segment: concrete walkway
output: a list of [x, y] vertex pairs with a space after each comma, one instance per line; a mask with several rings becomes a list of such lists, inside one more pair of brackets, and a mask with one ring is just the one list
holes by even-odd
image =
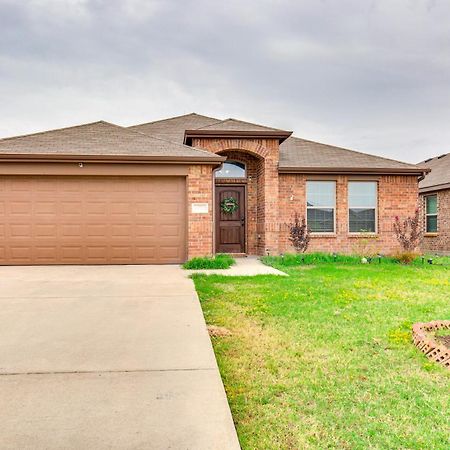
[[0, 449], [239, 449], [238, 441], [200, 306], [192, 282], [178, 266], [56, 266], [52, 267], [0, 267]]
[[189, 270], [185, 271], [186, 275], [189, 276], [195, 273], [203, 273], [208, 275], [213, 274], [228, 276], [244, 276], [267, 275], [274, 275], [287, 276], [287, 274], [270, 266], [265, 265], [255, 256], [250, 256], [248, 257], [236, 258], [236, 264], [227, 269], [213, 270]]

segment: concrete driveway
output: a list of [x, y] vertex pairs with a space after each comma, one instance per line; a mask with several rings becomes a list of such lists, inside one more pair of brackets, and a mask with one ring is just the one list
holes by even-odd
[[239, 445], [203, 317], [193, 284], [177, 266], [48, 266], [44, 267], [0, 267], [0, 449], [238, 449]]

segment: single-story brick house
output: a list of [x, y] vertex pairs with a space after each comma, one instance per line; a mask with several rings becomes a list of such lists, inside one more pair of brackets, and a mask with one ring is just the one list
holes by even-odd
[[277, 254], [291, 249], [286, 225], [296, 213], [306, 218], [312, 233], [310, 250], [352, 252], [357, 241], [368, 233], [373, 236], [380, 251], [386, 253], [393, 251], [397, 245], [392, 228], [393, 217], [413, 215], [418, 199], [418, 181], [427, 171], [422, 167], [293, 137], [291, 132], [231, 119], [219, 120], [194, 113], [126, 128], [101, 121], [94, 123], [0, 140], [0, 264], [97, 264], [178, 263], [194, 256], [226, 252], [241, 254]]
[[425, 231], [422, 249], [427, 252], [431, 252], [439, 254], [450, 254], [450, 152], [437, 157], [426, 160], [421, 165], [428, 167], [432, 170], [419, 184], [419, 189], [422, 209], [424, 216], [424, 223]]

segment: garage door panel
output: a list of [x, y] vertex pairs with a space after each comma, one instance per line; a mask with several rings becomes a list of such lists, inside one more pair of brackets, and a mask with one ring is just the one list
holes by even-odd
[[186, 213], [185, 200], [185, 177], [28, 177], [2, 177], [0, 196], [0, 264], [88, 264], [169, 263], [183, 262], [185, 256]]
[[32, 229], [31, 225], [22, 223], [23, 224], [15, 223], [17, 224], [12, 224], [10, 227], [10, 237], [13, 238], [28, 238], [30, 237], [32, 233]]
[[57, 246], [53, 245], [47, 246], [36, 245], [34, 248], [35, 254], [35, 258], [37, 263], [45, 264], [50, 263], [58, 258], [58, 250]]
[[32, 234], [35, 239], [44, 238], [52, 238], [57, 235], [57, 229], [58, 231], [56, 224], [51, 224], [45, 223], [43, 224], [33, 224], [32, 228], [33, 228]]
[[58, 205], [61, 211], [64, 215], [80, 215], [81, 210], [82, 206], [82, 202], [78, 201], [70, 200], [61, 200]]
[[9, 211], [10, 215], [18, 215], [22, 216], [23, 215], [30, 216], [32, 212], [32, 203], [29, 201], [22, 201], [12, 200], [12, 201], [8, 203]]

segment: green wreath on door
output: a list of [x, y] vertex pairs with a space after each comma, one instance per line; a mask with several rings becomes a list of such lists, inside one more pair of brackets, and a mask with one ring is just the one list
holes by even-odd
[[220, 204], [221, 211], [225, 214], [229, 214], [230, 215], [234, 213], [239, 207], [239, 205], [236, 199], [232, 197], [227, 197], [222, 200]]

